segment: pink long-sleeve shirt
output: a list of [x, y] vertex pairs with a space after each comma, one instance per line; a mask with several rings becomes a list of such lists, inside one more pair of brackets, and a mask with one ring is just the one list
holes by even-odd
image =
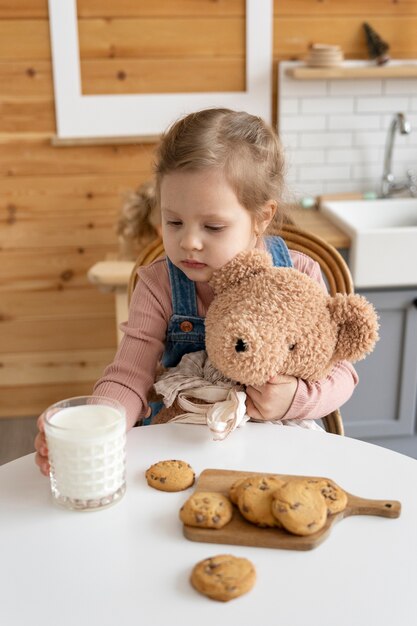
[[[166, 260], [162, 258], [138, 270], [139, 277], [130, 305], [128, 321], [121, 325], [124, 335], [113, 361], [105, 370], [103, 375], [97, 382], [94, 388], [94, 394], [118, 399], [126, 408], [128, 429], [132, 427], [137, 421], [145, 416], [148, 408], [147, 396], [155, 380], [155, 371], [164, 351], [166, 331], [172, 312], [171, 290]], [[313, 383], [298, 379], [297, 389], [291, 405], [283, 419], [319, 419], [338, 408], [349, 399], [359, 379], [352, 365], [346, 361], [341, 361], [335, 365], [327, 377], [320, 381]], [[294, 268], [306, 274], [319, 283], [326, 290], [325, 284], [318, 264], [305, 254], [290, 250]], [[214, 295], [209, 283], [196, 283], [197, 304], [199, 316], [204, 317]]]

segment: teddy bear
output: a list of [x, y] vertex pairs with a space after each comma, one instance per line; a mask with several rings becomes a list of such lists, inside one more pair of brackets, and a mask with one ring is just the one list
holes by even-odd
[[[322, 379], [328, 374], [335, 362], [342, 360], [354, 362], [362, 359], [372, 351], [378, 338], [378, 318], [373, 306], [363, 296], [356, 294], [344, 294], [328, 295], [315, 280], [293, 268], [273, 266], [272, 258], [267, 252], [257, 249], [241, 253], [220, 269], [213, 272], [210, 284], [214, 292], [214, 298], [207, 311], [205, 323], [206, 354], [193, 353], [184, 357], [178, 366], [163, 373], [154, 388], [163, 395], [168, 383], [169, 407], [162, 410], [156, 417], [156, 424], [178, 418], [178, 412], [184, 413], [184, 405], [178, 406], [177, 389], [181, 389], [184, 397], [187, 380], [192, 381], [186, 394], [186, 403], [194, 396], [194, 410], [201, 414], [200, 422], [205, 421], [204, 406], [211, 394], [204, 392], [205, 387], [217, 388], [219, 398], [225, 395], [224, 389], [243, 391], [246, 385], [261, 386], [277, 374], [291, 375], [312, 382]], [[196, 394], [199, 376], [202, 384]], [[183, 369], [186, 376], [180, 377]], [[201, 412], [197, 405], [203, 405]]]

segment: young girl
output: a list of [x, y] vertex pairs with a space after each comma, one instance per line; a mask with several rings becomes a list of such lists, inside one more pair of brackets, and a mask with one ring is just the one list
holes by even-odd
[[[276, 265], [291, 266], [307, 274], [325, 287], [318, 264], [304, 254], [287, 249], [285, 242], [278, 237], [262, 239], [268, 228], [277, 230], [283, 218], [281, 203], [284, 165], [280, 143], [273, 129], [259, 118], [249, 114], [225, 109], [207, 109], [188, 115], [174, 124], [163, 137], [158, 149], [155, 169], [157, 202], [161, 211], [163, 240], [166, 256], [139, 270], [139, 279], [130, 305], [129, 320], [121, 326], [125, 334], [112, 364], [108, 366], [93, 390], [95, 394], [118, 399], [127, 409], [128, 429], [148, 415], [147, 395], [154, 382], [156, 368], [160, 360], [166, 366], [176, 366], [184, 354], [204, 349], [204, 317], [214, 294], [208, 283], [214, 270], [220, 268], [240, 252], [258, 247], [268, 249]], [[357, 375], [349, 362], [339, 362], [324, 380], [313, 384], [290, 376], [277, 376], [261, 387], [247, 387], [247, 414], [256, 420], [299, 419], [319, 419], [342, 405], [350, 396], [357, 382]], [[48, 471], [47, 451], [42, 431], [36, 439], [37, 463], [44, 474]]]

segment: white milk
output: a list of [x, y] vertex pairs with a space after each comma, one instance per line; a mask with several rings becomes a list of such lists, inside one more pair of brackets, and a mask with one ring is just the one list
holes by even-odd
[[113, 496], [125, 483], [125, 454], [126, 430], [125, 417], [114, 408], [103, 405], [85, 405], [62, 408], [44, 423], [51, 468], [51, 484], [54, 497], [94, 501]]

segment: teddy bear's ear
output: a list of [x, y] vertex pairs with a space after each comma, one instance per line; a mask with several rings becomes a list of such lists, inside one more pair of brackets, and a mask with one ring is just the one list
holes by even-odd
[[237, 255], [228, 263], [221, 268], [214, 271], [209, 283], [216, 295], [233, 286], [237, 285], [256, 275], [263, 273], [269, 268], [273, 266], [272, 258], [267, 252], [255, 249], [255, 250], [242, 252]]
[[336, 294], [333, 298], [329, 297], [328, 307], [333, 321], [337, 325], [338, 331], [338, 336], [333, 359], [336, 361], [345, 359], [354, 362], [362, 359], [373, 350], [375, 344], [379, 338], [378, 333], [379, 324], [376, 312], [372, 304], [363, 296], [356, 294], [342, 295], [344, 294]]

